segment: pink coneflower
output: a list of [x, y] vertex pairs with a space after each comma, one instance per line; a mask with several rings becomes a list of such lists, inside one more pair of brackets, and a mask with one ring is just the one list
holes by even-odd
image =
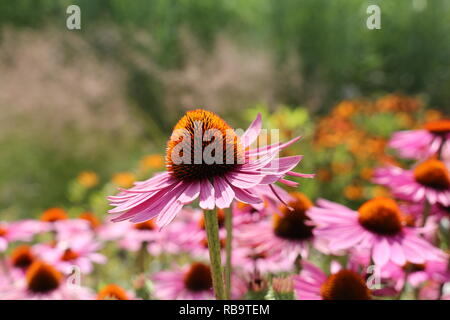
[[263, 218], [267, 217], [269, 211], [265, 206], [261, 208], [256, 208], [251, 205], [241, 202], [235, 201], [232, 206], [233, 220], [233, 224], [237, 226], [242, 225], [240, 224], [255, 223], [260, 221], [264, 219]]
[[63, 241], [83, 234], [87, 236], [92, 233], [93, 229], [92, 226], [92, 222], [82, 216], [78, 219], [70, 219], [66, 211], [62, 208], [54, 207], [56, 208], [51, 208], [44, 211], [40, 218], [41, 224], [41, 228], [45, 231], [50, 231], [54, 232], [58, 241]]
[[12, 242], [19, 241], [31, 241], [34, 235], [42, 231], [39, 221], [29, 220], [24, 220], [22, 221], [8, 223], [6, 222], [0, 222], [0, 252], [4, 251], [8, 248], [8, 244]]
[[64, 241], [58, 242], [55, 246], [42, 244], [36, 246], [36, 253], [40, 258], [56, 267], [57, 269], [66, 274], [70, 274], [74, 271], [73, 267], [75, 266], [79, 268], [82, 273], [89, 274], [93, 269], [93, 263], [102, 264], [106, 263], [106, 257], [98, 252], [101, 247], [100, 243], [89, 237], [82, 237], [75, 238], [70, 241]]
[[255, 256], [261, 255], [265, 257], [270, 257], [275, 260], [280, 260], [280, 266], [289, 266], [293, 269], [295, 260], [300, 257], [307, 258], [310, 242], [315, 242], [313, 231], [314, 227], [312, 222], [305, 213], [312, 207], [312, 202], [304, 195], [298, 192], [291, 193], [292, 201], [288, 202], [289, 208], [285, 206], [280, 206], [279, 212], [273, 214], [271, 220], [267, 219], [258, 223], [242, 225], [238, 230], [237, 238], [242, 245], [253, 249]]
[[[420, 227], [421, 234], [424, 238], [430, 242], [434, 243], [436, 241], [438, 234], [437, 232], [439, 228], [439, 222], [445, 215], [443, 208], [440, 204], [436, 204], [427, 209], [426, 202], [419, 203], [409, 202], [405, 202], [400, 204], [400, 210], [404, 213], [405, 221], [406, 225], [410, 227]], [[430, 210], [427, 214], [426, 210]]]
[[304, 261], [302, 264], [302, 270], [299, 275], [294, 276], [294, 287], [297, 298], [301, 300], [367, 300], [371, 299], [371, 293], [363, 277], [354, 271], [349, 269], [340, 269], [328, 276], [320, 269], [311, 263]]
[[133, 300], [136, 298], [133, 292], [129, 292], [124, 289], [121, 287], [115, 284], [110, 284], [105, 286], [99, 291], [97, 296], [97, 300]]
[[[182, 210], [182, 215], [189, 218], [179, 221], [179, 220], [171, 224], [165, 232], [168, 232], [168, 237], [173, 245], [178, 247], [178, 252], [185, 252], [198, 259], [203, 259], [208, 258], [209, 254], [207, 238], [207, 233], [205, 229], [205, 222], [204, 215], [202, 210], [187, 210]], [[226, 236], [225, 223], [225, 213], [222, 209], [218, 209], [216, 212], [219, 230], [219, 243], [221, 249], [225, 249], [225, 240]], [[220, 250], [223, 259], [225, 255], [224, 250]]]
[[98, 234], [99, 238], [105, 241], [117, 241], [118, 246], [123, 249], [128, 251], [135, 252], [140, 250], [144, 245], [149, 253], [155, 256], [161, 254], [162, 252], [171, 253], [178, 253], [179, 251], [177, 244], [172, 241], [166, 241], [173, 238], [171, 230], [167, 229], [163, 232], [159, 232], [154, 220], [149, 220], [144, 222], [135, 224], [127, 222], [118, 224], [114, 223], [106, 223], [98, 228]]
[[[152, 279], [154, 286], [154, 294], [157, 299], [166, 300], [209, 300], [214, 299], [214, 293], [212, 287], [212, 279], [210, 267], [203, 263], [196, 262], [175, 271], [163, 271], [153, 274]], [[245, 286], [238, 278], [234, 277], [232, 279], [232, 299], [238, 299], [245, 293]]]
[[84, 212], [80, 214], [78, 218], [80, 219], [88, 222], [91, 229], [94, 230], [98, 229], [101, 225], [101, 223], [99, 220], [93, 213], [89, 212]]
[[450, 119], [444, 119], [430, 122], [424, 125], [423, 129], [415, 130], [402, 131], [394, 133], [392, 138], [389, 143], [390, 147], [397, 150], [402, 157], [414, 159], [425, 159], [438, 154], [441, 151], [442, 158], [450, 160]]
[[416, 202], [421, 202], [426, 200], [431, 204], [439, 203], [445, 206], [450, 206], [450, 175], [449, 170], [443, 162], [432, 158], [418, 164], [411, 170], [406, 170], [396, 167], [381, 168], [376, 170], [374, 176], [374, 181], [382, 185], [389, 187], [395, 195]]
[[17, 247], [11, 252], [10, 259], [10, 265], [14, 268], [15, 268], [26, 271], [32, 263], [36, 260], [36, 256], [31, 247], [27, 245], [21, 245]]
[[35, 261], [28, 269], [24, 277], [8, 286], [0, 288], [0, 299], [19, 300], [33, 300], [37, 299], [48, 300], [88, 300], [93, 299], [94, 296], [90, 289], [79, 286], [68, 282], [60, 272], [56, 268], [49, 264], [39, 261]]
[[[248, 148], [257, 138], [261, 129], [261, 115], [257, 117], [240, 139], [234, 131], [225, 121], [212, 112], [199, 109], [187, 112], [178, 122], [168, 143], [166, 159], [167, 171], [146, 181], [136, 183], [131, 189], [123, 190], [116, 196], [109, 197], [110, 203], [113, 207], [109, 212], [117, 215], [113, 221], [129, 220], [135, 223], [142, 222], [157, 217], [156, 223], [161, 227], [166, 225], [174, 218], [184, 205], [192, 202], [198, 198], [200, 207], [206, 210], [229, 207], [234, 199], [251, 204], [258, 204], [262, 202], [260, 195], [260, 191], [275, 193], [272, 184], [278, 181], [290, 185], [295, 183], [284, 179], [285, 175], [304, 177], [311, 177], [290, 171], [301, 161], [301, 156], [277, 158], [278, 152], [300, 139], [296, 138], [284, 144], [278, 143], [257, 149]], [[208, 152], [215, 155], [207, 161], [201, 156]], [[214, 141], [207, 145], [205, 140]], [[215, 145], [218, 149], [209, 150]], [[258, 186], [267, 187], [262, 189]]]
[[50, 208], [44, 211], [39, 219], [44, 222], [52, 222], [64, 220], [69, 219], [67, 212], [63, 209], [58, 207], [53, 207], [55, 208]]
[[450, 274], [447, 269], [448, 263], [445, 259], [438, 261], [428, 261], [423, 264], [416, 264], [408, 262], [401, 266], [390, 263], [381, 268], [381, 277], [386, 278], [394, 282], [394, 287], [399, 293], [405, 284], [405, 279], [412, 287], [416, 288], [428, 281], [434, 281], [438, 283], [447, 283], [450, 279]]
[[255, 272], [259, 275], [263, 275], [267, 273], [277, 273], [289, 270], [292, 270], [294, 263], [291, 258], [289, 259], [282, 258], [265, 252], [257, 251], [253, 248], [244, 246], [235, 246], [233, 250], [233, 265], [235, 265], [235, 268], [241, 270], [245, 274], [253, 275]]
[[402, 265], [409, 261], [413, 263], [424, 263], [429, 260], [440, 260], [445, 254], [419, 236], [420, 229], [407, 227], [405, 225], [402, 213], [396, 202], [388, 198], [379, 197], [365, 202], [357, 212], [339, 204], [324, 200], [318, 200], [318, 207], [312, 207], [307, 214], [316, 222], [317, 226], [313, 231], [316, 236], [325, 239], [328, 243], [328, 248], [332, 251], [351, 249], [364, 250], [369, 250], [375, 264], [381, 266], [391, 261], [396, 264]]

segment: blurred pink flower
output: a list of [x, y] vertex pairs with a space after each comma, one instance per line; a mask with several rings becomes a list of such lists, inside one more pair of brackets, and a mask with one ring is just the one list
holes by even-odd
[[21, 220], [23, 221], [11, 222], [10, 223], [4, 222], [0, 222], [0, 252], [4, 251], [8, 248], [8, 244], [12, 242], [19, 241], [32, 241], [33, 236], [43, 231], [41, 223], [39, 221], [31, 220]]
[[180, 250], [177, 244], [172, 241], [172, 234], [171, 229], [165, 229], [164, 232], [159, 232], [153, 220], [149, 220], [144, 222], [136, 224], [126, 222], [118, 224], [116, 223], [107, 223], [98, 228], [98, 234], [99, 238], [105, 241], [116, 241], [120, 248], [133, 252], [137, 251], [145, 245], [150, 255], [157, 256], [163, 252], [170, 253], [179, 253]]
[[71, 239], [70, 241], [62, 241], [58, 242], [54, 245], [44, 244], [39, 244], [35, 246], [35, 251], [39, 258], [52, 265], [65, 274], [70, 274], [75, 271], [73, 267], [78, 267], [82, 273], [87, 274], [92, 272], [93, 268], [93, 263], [102, 264], [106, 263], [106, 257], [97, 251], [101, 249], [101, 244], [90, 237], [83, 236]]
[[89, 289], [72, 283], [66, 279], [64, 277], [56, 268], [49, 264], [39, 261], [35, 261], [30, 267], [24, 277], [11, 283], [8, 285], [0, 287], [0, 299], [9, 300], [90, 300], [95, 297], [94, 293]]
[[274, 214], [265, 219], [255, 223], [243, 224], [237, 228], [236, 236], [240, 246], [250, 248], [256, 257], [261, 257], [268, 258], [272, 267], [288, 268], [289, 269], [277, 271], [287, 271], [293, 268], [297, 258], [308, 258], [309, 247], [311, 244], [326, 250], [325, 246], [321, 244], [321, 240], [315, 238], [313, 233], [314, 227], [313, 221], [308, 217], [306, 213], [312, 206], [311, 201], [304, 195], [298, 192], [289, 194], [292, 200], [288, 202], [289, 208], [285, 206], [280, 206]]
[[426, 124], [423, 129], [402, 131], [394, 133], [389, 143], [389, 146], [397, 151], [403, 158], [419, 159], [423, 160], [437, 154], [441, 151], [442, 158], [446, 160], [450, 160], [450, 120], [438, 120]]
[[317, 225], [314, 231], [315, 236], [326, 240], [331, 252], [350, 249], [363, 250], [369, 250], [374, 263], [380, 267], [390, 262], [403, 266], [407, 261], [420, 264], [430, 260], [439, 260], [446, 257], [443, 252], [420, 237], [421, 228], [411, 228], [404, 225], [403, 216], [397, 204], [393, 199], [378, 197], [366, 202], [356, 212], [342, 205], [325, 200], [318, 200], [318, 206], [310, 209], [307, 213]]
[[[214, 293], [212, 287], [212, 281], [210, 267], [203, 263], [195, 262], [190, 265], [188, 265], [173, 271], [163, 271], [153, 274], [151, 278], [154, 284], [154, 295], [157, 299], [166, 300], [209, 300], [214, 299]], [[232, 278], [232, 299], [237, 299], [242, 297], [246, 291], [245, 283], [234, 275]]]
[[416, 202], [428, 201], [432, 205], [438, 203], [446, 207], [450, 205], [450, 173], [447, 165], [443, 162], [436, 159], [429, 159], [418, 164], [411, 170], [407, 170], [397, 167], [378, 168], [374, 173], [374, 182], [389, 187], [393, 193], [401, 198]]
[[115, 284], [109, 284], [100, 289], [97, 295], [97, 300], [136, 300], [136, 297], [133, 291], [127, 291], [121, 287]]
[[61, 220], [50, 223], [50, 229], [56, 232], [56, 240], [61, 241], [70, 240], [77, 237], [88, 237], [93, 236], [93, 231], [91, 225], [88, 220], [80, 219], [68, 219], [66, 220]]
[[450, 281], [450, 273], [447, 269], [448, 262], [444, 259], [439, 261], [428, 261], [423, 264], [419, 264], [407, 263], [403, 266], [399, 266], [392, 263], [389, 263], [381, 268], [381, 277], [392, 281], [397, 292], [400, 292], [405, 284], [405, 281], [415, 288], [428, 281], [433, 281], [442, 284]]
[[294, 288], [297, 299], [302, 300], [366, 300], [371, 299], [371, 293], [365, 282], [364, 278], [353, 270], [336, 267], [332, 270], [332, 274], [328, 277], [321, 269], [310, 263], [305, 260], [302, 264], [302, 269], [299, 275], [293, 276]]

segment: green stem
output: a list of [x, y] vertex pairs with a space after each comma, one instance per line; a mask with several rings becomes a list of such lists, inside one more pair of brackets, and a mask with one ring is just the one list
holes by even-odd
[[137, 269], [139, 273], [144, 274], [147, 269], [148, 260], [147, 243], [148, 242], [143, 242], [137, 254], [136, 263]]
[[225, 295], [221, 261], [220, 243], [219, 236], [218, 220], [217, 215], [214, 211], [204, 211], [205, 221], [205, 227], [206, 231], [210, 258], [211, 270], [214, 291], [217, 300], [225, 300]]
[[406, 291], [406, 287], [408, 282], [407, 283], [408, 277], [408, 271], [405, 270], [404, 273], [404, 283], [402, 288], [398, 294], [396, 298], [396, 300], [401, 300], [402, 298], [402, 297]]
[[226, 242], [225, 246], [226, 252], [226, 256], [225, 277], [226, 299], [230, 299], [231, 295], [231, 285], [232, 263], [232, 212], [229, 208], [225, 210], [225, 218], [226, 238]]
[[425, 226], [426, 222], [431, 210], [431, 206], [428, 201], [425, 201], [424, 208], [422, 224], [422, 226]]

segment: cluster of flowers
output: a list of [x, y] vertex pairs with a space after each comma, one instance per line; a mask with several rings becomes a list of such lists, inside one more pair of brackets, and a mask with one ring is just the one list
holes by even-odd
[[[0, 224], [0, 251], [5, 253], [0, 270], [0, 299], [137, 299], [141, 298], [164, 299], [214, 299], [212, 271], [209, 264], [208, 237], [204, 213], [217, 215], [222, 261], [226, 260], [226, 242], [231, 240], [231, 298], [318, 299], [370, 299], [374, 297], [405, 298], [410, 292], [420, 299], [448, 299], [444, 284], [450, 280], [448, 248], [449, 244], [450, 174], [450, 121], [442, 120], [429, 123], [423, 129], [396, 133], [388, 144], [404, 157], [417, 159], [417, 163], [409, 170], [393, 166], [377, 169], [373, 176], [373, 182], [389, 188], [391, 196], [371, 198], [355, 210], [324, 199], [314, 202], [296, 190], [297, 184], [285, 177], [308, 178], [313, 176], [290, 171], [302, 160], [300, 156], [276, 157], [276, 151], [286, 148], [298, 140], [251, 149], [250, 144], [259, 136], [262, 118], [258, 117], [242, 137], [246, 158], [258, 154], [258, 161], [225, 168], [201, 164], [195, 168], [169, 163], [168, 170], [109, 197], [112, 217], [101, 223], [93, 214], [85, 213], [74, 219], [69, 219], [65, 211], [57, 208], [47, 210], [40, 219]], [[90, 274], [98, 281], [97, 269], [108, 263], [103, 249], [110, 244], [117, 247], [116, 254], [122, 251], [134, 253], [148, 292], [142, 295], [142, 285], [128, 291], [115, 284], [103, 286], [85, 285], [84, 276]], [[187, 116], [204, 118], [219, 129], [227, 128], [220, 118], [206, 111], [196, 110]], [[233, 239], [227, 238], [226, 217], [228, 209], [232, 214], [231, 227]], [[275, 181], [287, 185], [291, 192], [274, 185]], [[150, 270], [150, 261], [158, 261], [157, 270]], [[189, 207], [198, 198], [200, 209]], [[194, 123], [183, 118], [185, 127]]]
[[319, 195], [354, 205], [370, 197], [386, 195], [385, 188], [371, 183], [372, 171], [381, 164], [395, 164], [398, 159], [390, 152], [386, 152], [390, 137], [393, 132], [414, 128], [421, 128], [425, 123], [440, 119], [445, 116], [436, 109], [426, 108], [424, 103], [421, 99], [398, 94], [390, 94], [374, 100], [365, 99], [349, 100], [344, 100], [331, 109], [329, 113], [315, 120], [314, 139], [312, 143], [315, 157], [311, 161], [315, 164], [314, 168], [316, 173], [316, 186], [323, 190], [326, 186], [325, 192], [321, 192]]

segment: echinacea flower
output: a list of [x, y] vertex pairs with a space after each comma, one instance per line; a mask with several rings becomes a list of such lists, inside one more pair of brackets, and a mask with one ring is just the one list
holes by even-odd
[[295, 260], [300, 257], [304, 258], [308, 257], [309, 245], [312, 242], [316, 242], [313, 234], [314, 226], [312, 222], [306, 214], [313, 204], [303, 193], [295, 192], [290, 194], [293, 200], [288, 202], [289, 208], [285, 206], [280, 206], [279, 211], [273, 214], [271, 219], [266, 219], [260, 222], [249, 224], [245, 224], [238, 228], [237, 237], [242, 246], [251, 248], [255, 257], [271, 258], [272, 261], [271, 266], [276, 267], [275, 260], [279, 260], [279, 268], [293, 268]]
[[320, 269], [311, 263], [304, 261], [302, 264], [302, 269], [299, 275], [294, 276], [294, 289], [298, 300], [367, 300], [371, 299], [371, 293], [363, 277], [354, 271], [349, 269], [340, 269], [328, 276]]
[[295, 156], [278, 158], [277, 153], [300, 139], [298, 137], [284, 144], [277, 143], [256, 149], [249, 149], [250, 145], [257, 139], [261, 129], [261, 115], [257, 117], [241, 138], [225, 121], [212, 112], [199, 109], [186, 113], [177, 124], [168, 143], [166, 157], [167, 171], [142, 182], [136, 182], [132, 188], [122, 191], [116, 196], [107, 197], [114, 208], [108, 212], [116, 215], [112, 221], [129, 220], [135, 224], [157, 217], [156, 223], [161, 227], [165, 226], [174, 218], [184, 205], [189, 204], [199, 197], [199, 204], [202, 209], [209, 210], [216, 208], [228, 208], [234, 199], [251, 204], [258, 204], [262, 202], [260, 192], [276, 194], [272, 185], [277, 181], [291, 186], [295, 183], [284, 179], [285, 175], [304, 177], [311, 177], [290, 171], [301, 161], [301, 156]]
[[444, 119], [440, 120], [436, 120], [425, 124], [423, 129], [402, 131], [394, 133], [389, 143], [390, 147], [397, 150], [400, 155], [405, 158], [418, 159], [425, 159], [438, 154], [440, 152], [443, 159], [450, 160], [450, 119]]
[[[166, 300], [209, 300], [214, 299], [214, 294], [212, 286], [212, 280], [211, 271], [209, 265], [199, 262], [195, 262], [184, 267], [173, 271], [163, 271], [153, 274], [151, 278], [154, 284], [154, 294], [157, 299]], [[232, 290], [231, 294], [233, 299], [238, 299], [244, 294], [245, 290], [243, 284], [236, 277], [232, 277]]]
[[401, 168], [395, 167], [380, 168], [375, 171], [374, 178], [374, 182], [386, 186], [390, 188], [394, 194], [404, 199], [416, 202], [421, 202], [425, 200], [432, 204], [440, 203], [444, 206], [450, 206], [450, 174], [449, 169], [445, 163], [434, 158], [431, 158], [418, 164], [411, 170], [405, 170]]
[[154, 220], [149, 220], [141, 223], [134, 224], [127, 222], [118, 224], [109, 222], [99, 227], [97, 232], [100, 239], [108, 241], [117, 241], [118, 246], [123, 249], [133, 252], [136, 252], [145, 246], [150, 254], [154, 256], [161, 254], [162, 252], [171, 253], [178, 253], [179, 251], [178, 245], [172, 241], [166, 241], [172, 238], [171, 230], [165, 230], [165, 232], [159, 232]]
[[29, 220], [21, 220], [23, 221], [11, 222], [0, 222], [0, 252], [5, 251], [8, 247], [9, 243], [17, 241], [31, 241], [34, 235], [42, 231], [39, 221]]
[[55, 246], [43, 244], [36, 245], [36, 252], [42, 260], [51, 264], [63, 273], [68, 274], [72, 273], [74, 271], [74, 267], [78, 267], [81, 272], [87, 274], [93, 271], [93, 263], [102, 264], [106, 263], [106, 257], [97, 251], [101, 248], [101, 244], [90, 237], [81, 236], [74, 238], [70, 241], [64, 241], [58, 242]]
[[64, 278], [64, 277], [56, 268], [49, 264], [39, 261], [35, 261], [28, 269], [24, 277], [8, 286], [0, 288], [0, 299], [17, 300], [62, 300], [66, 299], [71, 300], [88, 300], [93, 299], [93, 294], [90, 289], [71, 283]]
[[233, 219], [233, 224], [237, 226], [248, 223], [253, 223], [261, 221], [263, 218], [267, 217], [268, 213], [266, 206], [260, 209], [258, 209], [248, 204], [237, 201], [233, 203], [232, 207]]
[[[178, 252], [185, 252], [197, 259], [205, 259], [209, 257], [207, 234], [205, 227], [205, 222], [203, 210], [186, 208], [181, 211], [180, 215], [185, 219], [180, 219], [171, 224], [163, 233], [167, 233], [171, 243], [178, 247]], [[220, 248], [224, 249], [225, 245], [226, 230], [225, 229], [225, 212], [221, 209], [217, 209], [216, 213], [219, 231], [219, 240]], [[221, 250], [222, 259], [225, 257], [225, 251]]]
[[420, 228], [413, 228], [405, 226], [404, 219], [399, 207], [395, 201], [388, 198], [378, 197], [365, 202], [356, 212], [342, 205], [325, 200], [317, 201], [318, 206], [310, 209], [307, 213], [317, 225], [313, 232], [316, 237], [322, 238], [328, 242], [328, 247], [331, 252], [350, 249], [361, 250], [369, 250], [371, 257], [376, 265], [382, 266], [390, 261], [398, 265], [403, 265], [408, 261], [419, 264], [424, 263], [429, 260], [438, 260], [445, 257], [444, 253], [420, 237]]
[[400, 292], [405, 284], [405, 281], [415, 288], [428, 281], [431, 281], [443, 284], [450, 280], [450, 273], [447, 269], [448, 261], [444, 260], [438, 261], [428, 261], [423, 264], [416, 264], [408, 262], [401, 266], [390, 263], [382, 267], [380, 276], [388, 279], [394, 283], [393, 287], [399, 292]]
[[14, 268], [20, 269], [21, 270], [26, 271], [31, 264], [36, 260], [36, 256], [33, 252], [32, 248], [30, 246], [26, 245], [20, 245], [13, 250], [10, 256], [10, 265]]
[[84, 212], [80, 214], [78, 218], [82, 220], [84, 220], [88, 222], [92, 230], [96, 230], [101, 224], [101, 223], [99, 220], [93, 213], [89, 212]]
[[134, 293], [126, 291], [126, 290], [119, 286], [115, 284], [109, 284], [105, 286], [98, 292], [97, 299], [98, 300], [133, 300], [136, 298], [135, 297]]

